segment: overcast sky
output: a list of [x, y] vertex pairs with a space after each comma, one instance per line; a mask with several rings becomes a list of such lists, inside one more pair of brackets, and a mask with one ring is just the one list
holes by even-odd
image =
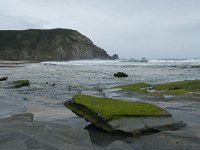
[[0, 29], [17, 29], [40, 28], [68, 28], [77, 30], [91, 39], [95, 44], [104, 49], [111, 55], [115, 53], [119, 54], [120, 58], [139, 58], [143, 57], [152, 58], [195, 58], [200, 57], [200, 0], [0, 0]]

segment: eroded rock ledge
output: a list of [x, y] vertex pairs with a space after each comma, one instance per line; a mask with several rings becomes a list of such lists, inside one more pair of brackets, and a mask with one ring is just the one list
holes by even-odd
[[166, 130], [175, 130], [185, 126], [184, 122], [175, 122], [172, 118], [171, 114], [165, 110], [157, 106], [151, 104], [140, 102], [131, 102], [119, 100], [108, 98], [101, 98], [97, 97], [78, 94], [74, 96], [72, 100], [65, 102], [65, 106], [72, 110], [73, 112], [89, 121], [96, 126], [99, 127], [108, 132], [122, 132], [126, 133], [139, 134], [149, 130], [161, 131]]
[[144, 94], [157, 95], [192, 95], [199, 96], [200, 94], [200, 80], [186, 80], [182, 81], [172, 82], [166, 83], [153, 85], [143, 82], [134, 83], [132, 84], [122, 85], [114, 87], [112, 88], [119, 88], [119, 89], [132, 91], [136, 93]]

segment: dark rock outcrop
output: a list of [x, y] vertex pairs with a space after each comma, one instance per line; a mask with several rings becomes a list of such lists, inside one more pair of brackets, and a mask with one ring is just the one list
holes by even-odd
[[0, 77], [0, 81], [4, 81], [8, 79], [8, 77]]
[[113, 60], [119, 59], [119, 56], [116, 54], [115, 53], [112, 57]]
[[118, 73], [114, 73], [114, 77], [128, 77], [128, 75], [126, 73], [122, 72], [116, 72]]
[[56, 61], [54, 60], [61, 61], [87, 59], [118, 59], [118, 55], [109, 56], [106, 51], [94, 45], [92, 41], [88, 38], [75, 30], [65, 29], [48, 29], [44, 30], [36, 29], [31, 29], [27, 30], [0, 30], [0, 60], [23, 61]]

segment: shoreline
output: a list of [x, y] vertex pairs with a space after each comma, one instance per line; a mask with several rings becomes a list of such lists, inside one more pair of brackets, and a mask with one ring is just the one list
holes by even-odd
[[8, 65], [17, 65], [21, 64], [34, 63], [40, 63], [36, 61], [8, 61], [0, 60], [0, 66], [1, 64]]
[[[0, 107], [1, 111], [0, 116], [0, 138], [5, 139], [0, 145], [1, 149], [31, 149], [30, 145], [33, 146], [37, 145], [41, 149], [49, 149], [53, 147], [55, 149], [66, 149], [66, 146], [73, 150], [84, 149], [92, 149], [97, 150], [110, 149], [125, 149], [129, 150], [134, 149], [143, 150], [147, 149], [152, 150], [156, 149], [161, 150], [175, 149], [179, 150], [186, 149], [199, 150], [200, 146], [199, 140], [200, 138], [200, 119], [199, 121], [200, 108], [199, 97], [175, 96], [169, 95], [156, 97], [135, 94], [128, 91], [120, 91], [111, 89], [111, 87], [142, 81], [153, 84], [168, 82], [173, 82], [174, 80], [199, 79], [200, 70], [187, 68], [179, 69], [171, 67], [133, 66], [115, 65], [93, 64], [88, 67], [88, 63], [77, 66], [68, 65], [64, 66], [44, 65], [39, 62], [21, 61], [0, 61], [0, 65], [4, 66], [9, 68], [0, 68], [1, 76], [8, 76], [8, 80], [0, 83]], [[79, 117], [63, 105], [66, 100], [70, 99], [75, 93], [80, 93], [97, 96], [136, 101], [148, 102], [159, 106], [165, 109], [171, 113], [175, 121], [182, 121], [188, 124], [185, 128], [175, 131], [164, 131], [156, 133], [150, 133], [146, 135], [138, 137], [131, 137], [123, 135], [112, 135], [92, 126], [82, 118]], [[10, 86], [14, 80], [30, 80], [31, 85], [27, 87], [23, 87], [19, 89], [11, 88]], [[130, 76], [124, 79], [113, 78], [113, 73], [119, 71], [124, 71]]]
[[41, 62], [31, 61], [8, 61], [0, 60], [0, 68], [7, 67], [11, 68], [14, 67], [25, 67], [25, 65], [30, 64], [36, 63], [40, 63]]

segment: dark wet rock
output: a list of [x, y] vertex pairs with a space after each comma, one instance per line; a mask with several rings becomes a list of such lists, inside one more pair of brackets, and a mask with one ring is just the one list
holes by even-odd
[[197, 66], [192, 66], [189, 68], [200, 68], [200, 65], [195, 65]]
[[52, 86], [52, 87], [56, 85], [54, 82], [51, 86]]
[[87, 149], [92, 150], [94, 149], [90, 140], [90, 138], [87, 131], [83, 129], [78, 129], [72, 128], [66, 125], [57, 124], [41, 122], [32, 121], [33, 115], [31, 114], [22, 114], [13, 116], [4, 119], [0, 119], [0, 149], [3, 150], [30, 150], [34, 149], [49, 150], [66, 150], [64, 149], [73, 150], [80, 150]]
[[13, 82], [14, 85], [12, 85], [16, 88], [20, 88], [24, 86], [30, 86], [30, 84], [29, 80], [18, 80]]
[[118, 73], [114, 73], [114, 77], [128, 77], [128, 75], [126, 73], [122, 72], [116, 72]]
[[166, 111], [157, 106], [150, 104], [138, 102], [130, 102], [124, 101], [105, 98], [100, 98], [92, 96], [80, 95], [75, 95], [72, 100], [66, 102], [65, 105], [75, 113], [80, 116], [84, 118], [92, 123], [96, 126], [108, 132], [120, 134], [125, 133], [130, 133], [133, 135], [141, 135], [146, 132], [154, 130], [157, 131], [169, 130], [173, 130], [181, 128], [186, 125], [175, 125], [177, 124], [172, 118], [170, 114]]
[[115, 60], [119, 59], [119, 56], [116, 54], [115, 53], [112, 57], [113, 60]]
[[28, 100], [28, 98], [23, 98], [23, 100]]
[[4, 81], [8, 79], [8, 77], [0, 77], [0, 81]]

